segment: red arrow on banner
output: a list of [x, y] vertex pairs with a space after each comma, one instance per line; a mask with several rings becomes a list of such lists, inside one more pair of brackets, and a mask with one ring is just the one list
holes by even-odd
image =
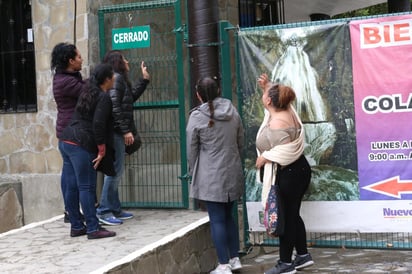
[[407, 181], [400, 180], [398, 175], [394, 177], [390, 178], [389, 178], [370, 185], [363, 187], [363, 189], [389, 196], [401, 199], [401, 194], [403, 194], [412, 193], [412, 182], [411, 180]]

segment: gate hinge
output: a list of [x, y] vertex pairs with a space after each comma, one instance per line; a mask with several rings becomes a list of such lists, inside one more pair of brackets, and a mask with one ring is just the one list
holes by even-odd
[[184, 23], [183, 25], [174, 29], [173, 28], [173, 32], [185, 32], [186, 30], [186, 26]]
[[174, 29], [173, 30], [174, 33], [183, 33], [183, 40], [185, 44], [188, 40], [187, 26], [184, 23], [183, 25]]
[[193, 178], [188, 174], [187, 173], [181, 176], [178, 176], [179, 179], [183, 181], [189, 182], [189, 183], [191, 182], [191, 178]]

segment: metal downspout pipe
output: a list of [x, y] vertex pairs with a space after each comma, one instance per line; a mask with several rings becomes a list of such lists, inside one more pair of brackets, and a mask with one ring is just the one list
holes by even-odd
[[219, 19], [218, 0], [188, 0], [188, 42], [190, 66], [190, 79], [191, 103], [191, 107], [197, 106], [199, 103], [195, 93], [195, 86], [198, 80], [203, 77], [216, 77], [220, 78], [219, 69], [219, 55], [218, 32], [218, 21]]

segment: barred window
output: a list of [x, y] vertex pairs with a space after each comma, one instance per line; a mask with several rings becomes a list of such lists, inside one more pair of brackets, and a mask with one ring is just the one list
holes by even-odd
[[260, 26], [281, 24], [285, 23], [284, 8], [284, 0], [239, 0], [239, 15], [240, 27], [251, 27]]
[[0, 113], [27, 112], [33, 112], [37, 111], [37, 106], [34, 47], [31, 11], [31, 0], [2, 0], [0, 3], [0, 96]]

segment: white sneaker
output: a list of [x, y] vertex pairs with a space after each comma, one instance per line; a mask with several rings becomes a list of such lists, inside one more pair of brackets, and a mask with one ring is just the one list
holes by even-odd
[[219, 264], [216, 268], [216, 269], [210, 272], [210, 274], [232, 274], [231, 268], [230, 264]]
[[229, 263], [232, 271], [233, 270], [238, 270], [242, 268], [242, 265], [240, 261], [239, 257], [235, 257], [231, 259], [230, 258]]

